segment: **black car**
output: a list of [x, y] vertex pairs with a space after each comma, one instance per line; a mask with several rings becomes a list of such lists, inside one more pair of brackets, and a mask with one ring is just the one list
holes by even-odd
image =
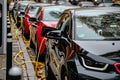
[[48, 39], [46, 44], [47, 46], [46, 50], [45, 67], [46, 78], [47, 80], [51, 80], [51, 79], [51, 75], [55, 77], [52, 80], [118, 80], [120, 79], [120, 11], [119, 7], [93, 7], [91, 8], [85, 8], [65, 10], [60, 19], [57, 25], [57, 28], [44, 27], [42, 30], [42, 35], [47, 37]]

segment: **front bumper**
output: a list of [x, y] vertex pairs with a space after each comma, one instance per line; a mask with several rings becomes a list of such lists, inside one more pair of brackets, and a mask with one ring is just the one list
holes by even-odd
[[89, 70], [85, 68], [81, 65], [80, 64], [78, 60], [75, 60], [76, 66], [77, 64], [76, 69], [77, 67], [78, 80], [81, 79], [89, 80], [87, 79], [92, 80], [120, 80], [120, 75], [115, 72], [108, 73], [102, 72], [97, 71]]

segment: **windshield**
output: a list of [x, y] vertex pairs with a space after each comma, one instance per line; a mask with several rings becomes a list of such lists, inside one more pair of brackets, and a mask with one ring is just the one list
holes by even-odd
[[92, 2], [82, 2], [80, 3], [82, 7], [84, 7], [95, 6]]
[[112, 3], [114, 1], [112, 0], [103, 0], [105, 4], [106, 3]]
[[90, 14], [86, 13], [82, 14], [83, 15], [78, 15], [75, 17], [75, 21], [76, 29], [75, 28], [76, 34], [76, 39], [89, 39], [93, 40], [93, 39], [97, 40], [110, 39], [108, 40], [113, 39], [120, 39], [120, 12], [108, 13], [100, 12], [102, 13], [98, 12], [100, 13], [93, 12], [88, 13]]
[[27, 5], [28, 4], [21, 4], [20, 6], [19, 4], [18, 10], [21, 11], [25, 11], [25, 9]]
[[54, 21], [58, 20], [60, 15], [62, 11], [60, 8], [48, 8], [48, 7], [44, 10], [43, 19], [43, 20], [48, 21], [46, 20], [50, 20]]
[[51, 7], [47, 7], [44, 9], [43, 20], [46, 20], [44, 21], [49, 20], [56, 21], [57, 20], [58, 21], [61, 14], [65, 9], [76, 8], [78, 8], [78, 6], [53, 6]]
[[39, 7], [31, 6], [30, 5], [30, 9], [28, 13], [29, 14], [36, 14], [39, 9]]

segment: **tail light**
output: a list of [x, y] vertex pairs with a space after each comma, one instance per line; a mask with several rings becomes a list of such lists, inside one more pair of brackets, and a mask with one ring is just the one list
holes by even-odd
[[120, 74], [120, 61], [119, 63], [115, 63], [114, 66], [117, 72]]

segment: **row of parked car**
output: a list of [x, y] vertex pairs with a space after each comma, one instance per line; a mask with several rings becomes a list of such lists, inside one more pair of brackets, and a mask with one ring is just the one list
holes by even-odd
[[[79, 6], [67, 5], [59, 5], [44, 3], [27, 2], [26, 8], [25, 8], [21, 5], [18, 9], [22, 10], [19, 12], [16, 8], [15, 11], [18, 11], [16, 16], [14, 16], [15, 21], [16, 19], [16, 24], [18, 28], [21, 28], [22, 32], [22, 33], [25, 37], [25, 38], [30, 40], [30, 47], [34, 49], [36, 56], [36, 60], [41, 62], [45, 62], [45, 75], [47, 80], [119, 80], [120, 78], [120, 8], [118, 7], [94, 7], [80, 8]], [[20, 3], [24, 5], [24, 2]]]

